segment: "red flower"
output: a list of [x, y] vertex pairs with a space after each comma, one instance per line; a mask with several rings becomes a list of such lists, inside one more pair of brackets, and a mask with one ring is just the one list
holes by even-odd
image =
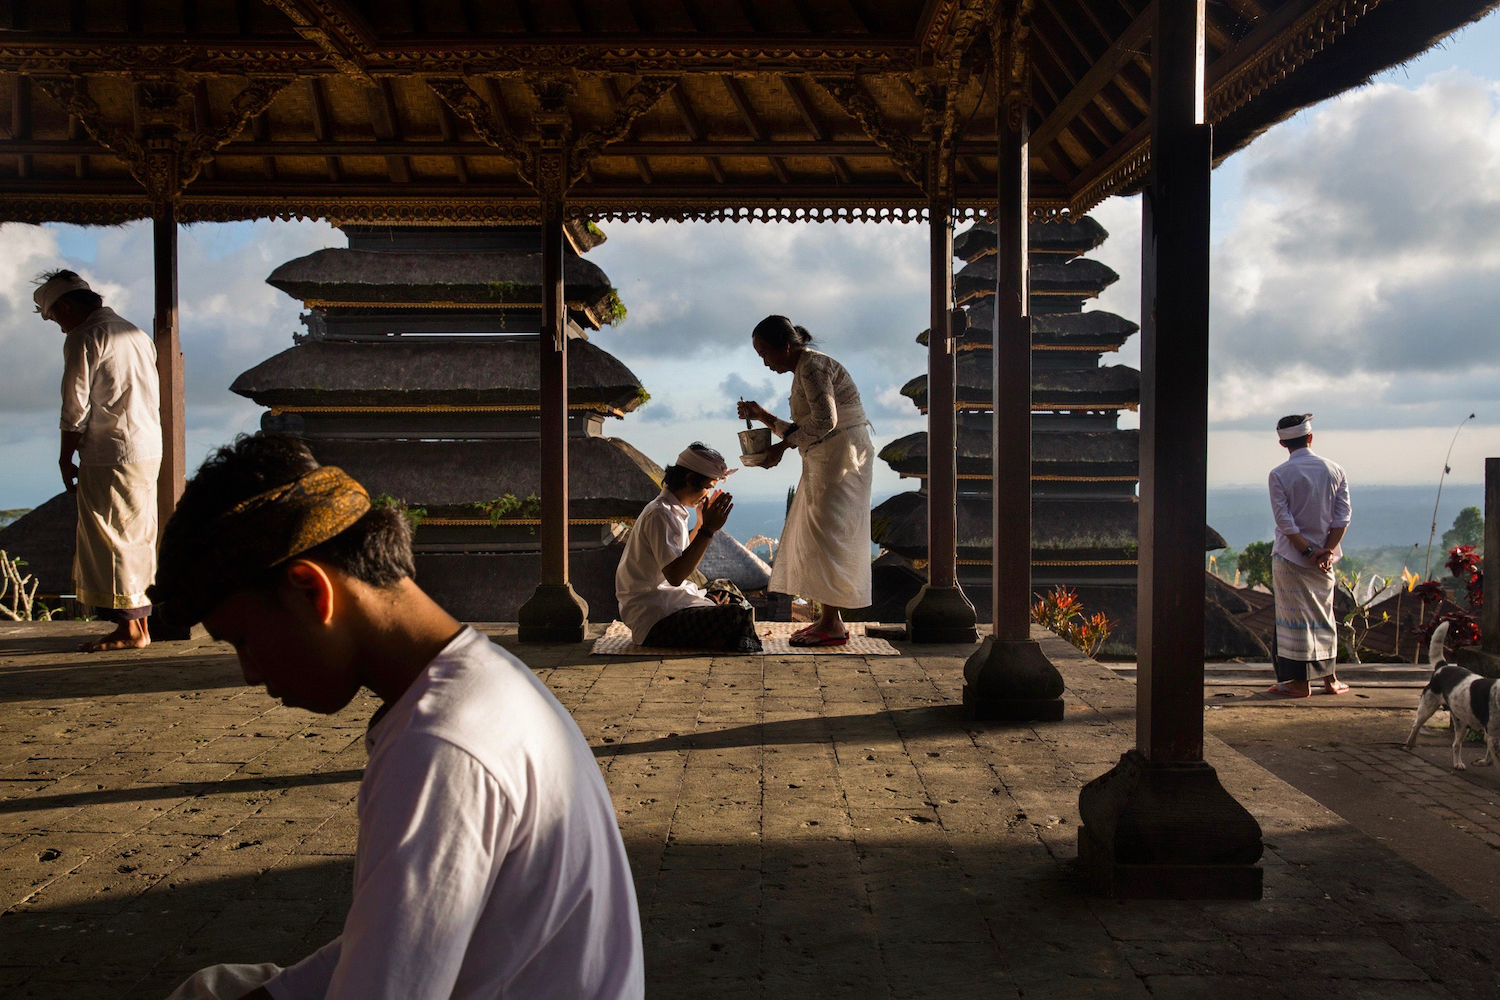
[[1449, 550], [1449, 558], [1445, 564], [1453, 575], [1466, 581], [1472, 579], [1475, 575], [1482, 574], [1482, 558], [1475, 551], [1475, 546], [1463, 545]]
[[1421, 599], [1424, 604], [1435, 603], [1444, 599], [1445, 593], [1441, 584], [1435, 580], [1429, 580], [1412, 588], [1412, 593]]

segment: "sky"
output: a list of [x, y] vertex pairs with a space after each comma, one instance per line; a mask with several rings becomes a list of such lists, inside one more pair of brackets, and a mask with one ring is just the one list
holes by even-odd
[[[1219, 167], [1214, 176], [1209, 486], [1258, 485], [1283, 455], [1271, 428], [1285, 412], [1315, 412], [1316, 449], [1344, 464], [1352, 483], [1435, 484], [1455, 431], [1471, 411], [1452, 451], [1450, 482], [1480, 483], [1485, 455], [1500, 455], [1500, 92], [1500, 16], [1493, 15], [1413, 62], [1279, 124]], [[769, 312], [792, 316], [853, 373], [873, 423], [877, 446], [923, 427], [923, 418], [898, 389], [925, 369], [925, 351], [913, 339], [928, 323], [926, 224], [606, 223], [607, 242], [589, 254], [617, 286], [629, 317], [592, 336], [634, 370], [653, 398], [624, 421], [608, 421], [605, 433], [630, 440], [664, 466], [694, 438], [735, 453], [734, 402], [743, 395], [784, 414], [791, 379], [765, 370], [749, 346], [750, 329]], [[60, 333], [35, 317], [30, 297], [36, 272], [65, 265], [82, 272], [119, 313], [148, 329], [151, 320], [150, 225], [99, 228], [7, 224], [0, 234], [0, 508], [36, 506], [57, 492], [57, 388], [61, 370]], [[281, 262], [346, 240], [323, 222], [261, 222], [186, 226], [181, 233], [181, 322], [187, 374], [188, 455], [192, 464], [213, 447], [258, 426], [261, 409], [227, 391], [237, 374], [291, 345], [301, 307], [263, 280]], [[1122, 277], [1092, 305], [1139, 320], [1140, 199], [1114, 198], [1092, 212], [1112, 236], [1093, 256]], [[783, 497], [799, 472], [794, 458], [774, 470], [745, 469], [731, 480], [737, 496]], [[876, 496], [911, 487], [877, 462]], [[1139, 365], [1138, 336], [1104, 363]]]

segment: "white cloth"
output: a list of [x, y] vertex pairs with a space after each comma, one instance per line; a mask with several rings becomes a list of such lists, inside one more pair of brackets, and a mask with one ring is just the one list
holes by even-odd
[[144, 608], [151, 604], [145, 593], [155, 576], [157, 564], [157, 483], [160, 459], [113, 465], [81, 465], [77, 482], [77, 520], [73, 577], [76, 596], [81, 602], [99, 608], [117, 610]]
[[[1272, 552], [1299, 566], [1309, 568], [1314, 564], [1299, 552], [1288, 536], [1299, 533], [1310, 543], [1321, 549], [1325, 544], [1333, 527], [1346, 527], [1351, 521], [1352, 509], [1346, 476], [1343, 469], [1335, 463], [1314, 453], [1310, 447], [1294, 450], [1286, 461], [1272, 470], [1269, 476], [1269, 494], [1276, 530]], [[1335, 547], [1334, 559], [1341, 557], [1341, 547]]]
[[790, 421], [776, 419], [772, 425], [775, 432], [800, 450], [823, 439], [840, 427], [850, 427], [850, 422], [839, 418], [840, 407], [847, 408], [853, 420], [856, 408], [859, 423], [866, 423], [858, 390], [847, 370], [835, 360], [819, 351], [806, 349], [797, 363], [790, 395]]
[[863, 608], [871, 604], [871, 502], [874, 451], [863, 410], [856, 404], [838, 406], [836, 432], [819, 442], [798, 448], [804, 465], [777, 548], [768, 590], [795, 595], [840, 609]]
[[612, 803], [591, 751], [569, 714], [524, 664], [473, 629], [465, 629], [442, 651], [403, 695], [371, 726], [367, 739], [369, 759], [358, 795], [359, 829], [353, 900], [340, 937], [265, 984], [276, 1000], [443, 1000], [639, 998], [644, 995], [643, 952], [633, 883]]
[[83, 434], [79, 450], [79, 465], [109, 465], [158, 460], [163, 456], [156, 349], [150, 336], [103, 306], [65, 336], [60, 429]]
[[281, 967], [270, 963], [257, 964], [220, 964], [200, 970], [183, 982], [170, 996], [167, 1000], [238, 1000], [257, 988], [264, 985], [281, 971]]
[[714, 605], [701, 589], [689, 581], [675, 586], [666, 580], [662, 569], [682, 554], [689, 542], [688, 527], [689, 511], [669, 489], [665, 489], [646, 506], [633, 525], [617, 570], [615, 583], [621, 621], [630, 629], [634, 643], [643, 645], [652, 627], [667, 615], [690, 607]]

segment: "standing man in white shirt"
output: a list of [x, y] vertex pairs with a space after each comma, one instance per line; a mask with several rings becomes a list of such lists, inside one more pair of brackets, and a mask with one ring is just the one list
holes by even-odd
[[1269, 689], [1270, 694], [1288, 697], [1308, 697], [1311, 693], [1311, 678], [1321, 678], [1327, 694], [1346, 694], [1350, 687], [1335, 676], [1339, 629], [1334, 615], [1334, 564], [1341, 555], [1340, 543], [1350, 522], [1352, 512], [1346, 475], [1339, 465], [1314, 453], [1310, 446], [1313, 438], [1310, 413], [1285, 416], [1276, 425], [1280, 443], [1290, 452], [1288, 459], [1269, 473], [1269, 495], [1276, 526], [1272, 570], [1276, 628], [1275, 670], [1278, 682]]
[[43, 273], [33, 298], [42, 319], [56, 323], [65, 334], [62, 390], [60, 467], [65, 490], [76, 495], [78, 511], [74, 580], [77, 599], [117, 622], [114, 631], [79, 648], [86, 652], [145, 647], [150, 641], [148, 618], [151, 608], [145, 592], [155, 576], [157, 532], [157, 478], [163, 451], [156, 352], [152, 337], [116, 314], [82, 278], [68, 269]]
[[[664, 472], [662, 493], [645, 507], [632, 527], [615, 576], [620, 616], [638, 645], [759, 652], [763, 648], [755, 630], [754, 610], [742, 596], [721, 591], [705, 592], [688, 579], [705, 554], [713, 535], [723, 526], [733, 508], [732, 497], [715, 489], [731, 472], [721, 453], [700, 442], [693, 442]], [[689, 509], [697, 509], [698, 524], [689, 532]]]
[[373, 505], [364, 488], [336, 467], [319, 466], [302, 441], [258, 433], [215, 452], [191, 479], [163, 534], [159, 574], [151, 593], [163, 621], [180, 627], [202, 620], [210, 635], [233, 646], [246, 680], [289, 706], [329, 715], [343, 709], [363, 686], [383, 701], [366, 732], [368, 760], [359, 788], [353, 898], [340, 935], [295, 965], [233, 964], [200, 970], [171, 995], [176, 1000], [640, 1000], [644, 996], [643, 950], [634, 884], [613, 805], [592, 751], [568, 712], [524, 663], [442, 609], [414, 583], [410, 525], [397, 508]]

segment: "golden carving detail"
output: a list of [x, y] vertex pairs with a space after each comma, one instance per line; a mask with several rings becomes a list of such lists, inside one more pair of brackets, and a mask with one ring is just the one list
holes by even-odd
[[433, 77], [426, 81], [429, 87], [461, 118], [470, 124], [482, 140], [501, 150], [518, 165], [523, 176], [533, 175], [535, 168], [535, 153], [503, 124], [485, 99], [461, 77]]
[[829, 77], [819, 76], [814, 79], [850, 117], [854, 119], [871, 139], [890, 152], [898, 168], [914, 185], [924, 186], [927, 179], [926, 151], [916, 139], [889, 123], [879, 107], [855, 77]]
[[639, 80], [625, 95], [610, 121], [586, 133], [574, 143], [569, 154], [568, 172], [570, 185], [581, 178], [587, 165], [609, 144], [626, 136], [635, 120], [649, 111], [678, 82], [674, 76], [646, 76]]

